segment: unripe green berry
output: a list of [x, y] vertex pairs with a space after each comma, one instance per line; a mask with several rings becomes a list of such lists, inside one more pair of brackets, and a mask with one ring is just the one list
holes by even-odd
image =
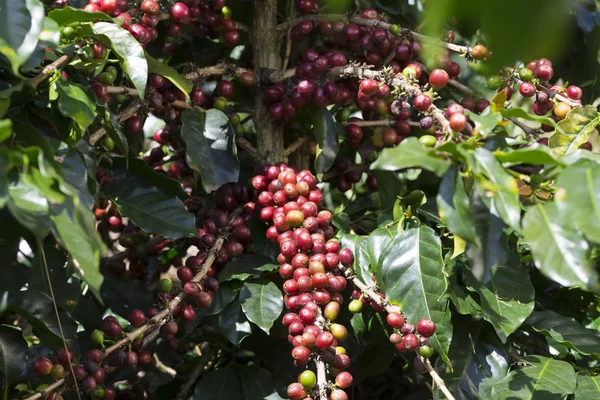
[[301, 372], [299, 379], [299, 383], [307, 390], [312, 390], [316, 384], [316, 376], [314, 372], [309, 370], [308, 370]]
[[108, 136], [105, 136], [103, 143], [104, 147], [109, 151], [113, 150], [115, 146], [113, 139]]
[[172, 290], [173, 284], [172, 280], [168, 278], [167, 278], [160, 280], [160, 288], [161, 292], [165, 293], [169, 293]]
[[231, 18], [232, 13], [231, 9], [227, 6], [224, 6], [221, 10], [223, 16], [227, 18]]
[[424, 135], [420, 137], [419, 140], [422, 144], [429, 147], [433, 147], [435, 144], [437, 140], [434, 136], [430, 135]]
[[431, 347], [427, 346], [421, 346], [419, 349], [420, 354], [425, 358], [430, 358], [433, 354], [433, 350]]
[[528, 82], [532, 80], [534, 76], [534, 73], [528, 68], [524, 68], [526, 67], [519, 69], [519, 78], [523, 80]]
[[401, 31], [400, 27], [398, 25], [394, 24], [392, 24], [391, 26], [390, 24], [389, 30], [392, 34], [397, 35], [399, 35]]
[[357, 300], [355, 299], [350, 302], [348, 306], [349, 311], [353, 313], [358, 313], [362, 311], [363, 304], [361, 300]]
[[98, 344], [101, 344], [101, 346], [104, 342], [104, 334], [102, 331], [98, 330], [94, 330], [91, 335], [91, 337], [92, 341]]
[[494, 75], [487, 78], [487, 87], [491, 90], [497, 90], [501, 85], [501, 80], [499, 76], [498, 75]]

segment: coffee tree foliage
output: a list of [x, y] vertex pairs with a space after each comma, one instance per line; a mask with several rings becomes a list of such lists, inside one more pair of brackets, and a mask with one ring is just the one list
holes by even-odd
[[0, 343], [0, 378], [3, 399], [280, 399], [399, 399], [403, 398], [510, 399], [599, 399], [600, 319], [597, 253], [600, 245], [600, 158], [598, 154], [598, 108], [599, 14], [596, 1], [538, 0], [319, 1], [313, 0], [134, 0], [0, 0]]

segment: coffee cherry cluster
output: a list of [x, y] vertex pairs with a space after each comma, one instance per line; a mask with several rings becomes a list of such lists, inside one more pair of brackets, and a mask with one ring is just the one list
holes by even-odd
[[339, 343], [347, 337], [349, 331], [342, 325], [334, 322], [338, 316], [343, 299], [341, 292], [346, 288], [347, 280], [340, 270], [340, 265], [350, 268], [354, 261], [354, 254], [348, 248], [341, 249], [339, 242], [333, 240], [332, 214], [328, 211], [318, 209], [323, 197], [313, 174], [305, 170], [298, 172], [282, 163], [278, 166], [266, 166], [251, 181], [257, 196], [257, 209], [260, 219], [270, 225], [266, 234], [268, 239], [279, 244], [280, 253], [277, 258], [280, 265], [279, 273], [285, 280], [283, 285], [285, 305], [289, 311], [283, 318], [283, 323], [288, 329], [288, 338], [294, 347], [291, 354], [297, 367], [307, 367], [310, 360], [326, 363], [329, 367], [329, 375], [336, 378], [336, 384], [326, 388], [316, 386], [317, 381], [313, 370], [308, 369], [299, 376], [299, 382], [288, 386], [288, 394], [291, 399], [303, 399], [312, 391], [331, 390], [330, 399], [348, 399], [344, 389], [351, 385], [352, 376], [343, 370], [348, 368], [350, 360]]
[[161, 20], [168, 20], [163, 47], [164, 53], [171, 54], [178, 50], [182, 28], [189, 25], [193, 26], [199, 36], [214, 39], [221, 36], [223, 42], [234, 47], [240, 40], [240, 34], [237, 28], [237, 24], [231, 19], [231, 11], [226, 5], [226, 0], [184, 0], [177, 2], [170, 2], [162, 7], [160, 0], [142, 0], [138, 8], [131, 9], [128, 0], [90, 0], [83, 10], [90, 12], [102, 12], [122, 20], [121, 26], [132, 34], [136, 40], [144, 46], [157, 39], [159, 35], [157, 27]]

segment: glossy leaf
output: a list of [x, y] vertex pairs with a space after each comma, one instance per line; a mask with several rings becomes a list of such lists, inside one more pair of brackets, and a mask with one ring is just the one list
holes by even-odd
[[600, 244], [600, 194], [597, 189], [600, 185], [600, 164], [594, 162], [590, 160], [582, 160], [564, 170], [559, 176], [556, 181], [556, 187], [565, 190], [560, 196], [556, 196], [556, 203], [559, 210], [564, 216], [577, 224], [586, 237], [595, 242]]
[[529, 209], [526, 213], [523, 220], [523, 234], [533, 256], [536, 265], [544, 275], [564, 286], [578, 286], [586, 290], [598, 290], [598, 277], [594, 267], [589, 261], [589, 246], [582, 235], [574, 229], [573, 224], [562, 224], [551, 216], [559, 215], [555, 204], [539, 204]]
[[96, 109], [93, 103], [87, 95], [86, 92], [73, 82], [67, 81], [63, 78], [61, 78], [56, 81], [56, 90], [59, 95], [58, 106], [59, 110], [65, 117], [72, 118], [80, 126], [82, 130], [86, 130], [94, 121], [96, 117]]
[[134, 223], [148, 233], [160, 232], [166, 237], [177, 238], [196, 234], [194, 215], [186, 211], [184, 204], [180, 199], [173, 195], [167, 195], [141, 177], [136, 175], [134, 171], [129, 171], [122, 165], [116, 164], [113, 169], [114, 178], [112, 182], [103, 187], [103, 191], [109, 198], [114, 200], [123, 216], [131, 218]]
[[[449, 357], [452, 362], [453, 370], [442, 369], [441, 376], [457, 399], [466, 399], [489, 398], [488, 392], [492, 385], [505, 377], [508, 371], [510, 360], [510, 349], [508, 344], [503, 344], [484, 321], [475, 322], [469, 317], [458, 316], [453, 319], [454, 329], [451, 345], [449, 351]], [[438, 399], [446, 398], [437, 389], [434, 396]]]
[[227, 116], [219, 110], [211, 109], [204, 113], [197, 109], [190, 109], [183, 112], [181, 119], [183, 124], [181, 135], [187, 146], [186, 153], [186, 159], [191, 168], [199, 172], [201, 177], [204, 189], [209, 192], [214, 191], [224, 184], [238, 181], [239, 175], [239, 162], [237, 156], [237, 148], [235, 142], [235, 134]]
[[90, 210], [85, 208], [80, 204], [74, 204], [67, 200], [66, 202], [60, 205], [54, 205], [50, 207], [50, 217], [54, 225], [53, 229], [59, 241], [69, 252], [76, 265], [81, 278], [85, 281], [96, 294], [99, 292], [103, 277], [99, 270], [100, 257], [104, 254], [105, 246], [96, 232], [94, 219]]
[[94, 33], [104, 38], [103, 42], [109, 45], [122, 62], [123, 69], [135, 87], [138, 91], [140, 98], [143, 98], [145, 92], [148, 75], [148, 64], [146, 60], [144, 51], [140, 43], [127, 30], [123, 29], [117, 24], [105, 22], [96, 22], [92, 28]]
[[235, 370], [233, 364], [224, 368], [211, 372], [198, 382], [195, 388], [192, 400], [211, 400], [234, 399], [244, 399], [244, 393], [240, 379]]
[[105, 104], [101, 105], [104, 110], [104, 118], [105, 122], [104, 126], [109, 136], [114, 142], [117, 148], [119, 149], [123, 156], [127, 157], [129, 153], [129, 145], [128, 140], [124, 133], [120, 122], [116, 114]]
[[324, 172], [330, 169], [334, 162], [339, 149], [338, 135], [336, 126], [332, 116], [328, 109], [324, 107], [315, 107], [310, 108], [309, 115], [314, 129], [314, 133], [317, 145], [315, 164], [316, 178], [321, 179]]
[[432, 229], [426, 226], [407, 230], [397, 235], [380, 257], [378, 268], [381, 272], [382, 280], [377, 279], [383, 293], [390, 302], [399, 304], [410, 321], [417, 322], [423, 318], [427, 318], [435, 321], [437, 328], [436, 333], [429, 339], [444, 362], [449, 362], [448, 355], [448, 350], [452, 336], [452, 325], [450, 319], [450, 312], [444, 295], [447, 285], [443, 273], [443, 264], [440, 239]]
[[600, 377], [596, 376], [591, 376], [578, 374], [577, 377], [577, 387], [574, 393], [574, 400], [586, 400], [600, 397]]
[[528, 112], [524, 109], [519, 107], [515, 107], [511, 108], [504, 108], [499, 111], [505, 119], [510, 117], [515, 118], [519, 118], [552, 126], [556, 126], [556, 122], [552, 119], [546, 116], [540, 116]]
[[537, 143], [532, 145], [514, 150], [509, 152], [497, 151], [493, 153], [497, 160], [503, 163], [507, 163], [512, 165], [517, 164], [522, 164], [543, 165], [548, 164], [561, 166], [565, 165], [563, 161], [556, 156], [548, 146], [542, 145]]
[[470, 290], [478, 293], [481, 303], [481, 312], [483, 317], [493, 325], [501, 341], [505, 343], [509, 335], [519, 328], [533, 310], [535, 290], [530, 280], [528, 271], [516, 262], [514, 265], [500, 265], [493, 268], [491, 280], [485, 284], [480, 283], [468, 270], [463, 270], [463, 279]]
[[371, 276], [372, 274], [370, 266], [371, 266], [367, 250], [367, 239], [366, 237], [353, 234], [342, 234], [340, 237], [340, 244], [341, 248], [348, 248], [352, 250], [355, 259], [353, 267], [353, 272], [359, 280], [365, 284], [369, 285], [373, 282]]
[[67, 6], [68, 7], [54, 9], [48, 13], [48, 17], [56, 22], [60, 27], [78, 22], [83, 23], [83, 22], [106, 21], [112, 21], [112, 18], [106, 14], [101, 12], [89, 12]]
[[282, 293], [276, 284], [270, 281], [262, 280], [257, 281], [247, 281], [242, 288], [240, 295], [241, 306], [247, 318], [268, 334], [275, 321], [280, 315], [283, 309], [283, 297]]
[[232, 261], [228, 262], [226, 266], [218, 277], [220, 282], [224, 282], [232, 280], [238, 280], [245, 281], [247, 278], [259, 276], [262, 272], [273, 271], [279, 268], [277, 265], [273, 264], [273, 260], [270, 258], [262, 255], [252, 254], [235, 257]]
[[479, 244], [479, 240], [476, 235], [475, 228], [474, 219], [469, 209], [469, 199], [465, 189], [463, 179], [460, 175], [459, 170], [453, 166], [447, 170], [442, 179], [437, 197], [436, 199], [440, 217], [452, 233], [472, 243]]
[[182, 75], [178, 73], [175, 69], [167, 65], [160, 62], [146, 53], [146, 58], [148, 65], [149, 73], [153, 73], [158, 74], [166, 78], [182, 92], [189, 98], [189, 93], [193, 90], [194, 86], [192, 81], [187, 79]]
[[12, 382], [22, 374], [26, 367], [26, 354], [28, 345], [24, 338], [21, 330], [16, 327], [5, 325], [0, 325], [0, 370], [8, 382]]
[[245, 366], [237, 364], [233, 366], [237, 374], [241, 381], [242, 388], [245, 396], [239, 399], [252, 400], [261, 400], [265, 399], [270, 400], [283, 400], [283, 398], [279, 396], [276, 390], [278, 385], [270, 374], [268, 370], [255, 366]]
[[251, 325], [244, 312], [239, 301], [235, 301], [227, 305], [218, 316], [218, 323], [222, 334], [232, 343], [236, 346], [240, 344], [243, 339], [252, 333]]
[[[12, 301], [8, 306], [9, 309], [17, 313], [26, 320], [33, 328], [34, 332], [40, 339], [43, 343], [54, 350], [64, 346], [61, 335], [52, 300], [48, 295], [40, 292], [28, 291], [24, 291], [13, 297]], [[69, 348], [74, 351], [78, 350], [76, 333], [77, 325], [74, 319], [65, 311], [59, 309], [60, 322]]]
[[492, 153], [484, 149], [480, 148], [469, 154], [469, 164], [473, 169], [480, 192], [485, 192], [483, 199], [490, 204], [490, 211], [499, 217], [510, 226], [516, 229], [520, 228], [520, 214], [521, 210], [518, 195], [518, 190], [515, 185], [515, 181], [513, 177], [506, 172], [498, 161], [494, 157]]
[[526, 324], [530, 325], [534, 330], [552, 338], [567, 347], [585, 355], [590, 355], [595, 358], [600, 360], [600, 334], [595, 330], [585, 328], [578, 322], [570, 318], [562, 316], [551, 310], [545, 310], [543, 311], [536, 311], [527, 319]]
[[11, 136], [13, 132], [12, 125], [12, 121], [8, 119], [4, 120], [0, 120], [0, 144]]
[[570, 111], [565, 118], [557, 124], [555, 133], [549, 139], [549, 146], [557, 155], [562, 156], [572, 153], [587, 141], [588, 137], [600, 122], [600, 115], [592, 105], [585, 105], [587, 106], [577, 107]]
[[42, 29], [42, 22], [44, 18], [44, 5], [38, 0], [22, 0], [18, 1], [10, 0], [0, 0], [0, 43], [0, 53], [4, 53], [11, 62], [13, 72], [18, 75], [19, 66], [26, 62], [36, 49], [38, 42], [38, 37]]
[[522, 359], [525, 365], [514, 370], [504, 379], [493, 385], [491, 393], [491, 399], [497, 400], [508, 399], [535, 399], [540, 398], [547, 399], [562, 398], [574, 392], [576, 388], [576, 377], [574, 369], [569, 363], [540, 356], [532, 355]]
[[433, 149], [427, 147], [420, 143], [418, 139], [414, 137], [409, 137], [393, 148], [386, 148], [381, 151], [377, 159], [370, 167], [371, 170], [388, 170], [393, 171], [406, 168], [422, 168], [433, 172], [441, 177], [450, 165], [450, 161], [437, 155]]
[[382, 281], [381, 270], [379, 269], [380, 263], [380, 259], [382, 255], [386, 250], [395, 237], [392, 231], [384, 227], [373, 230], [367, 238], [367, 252], [372, 270], [378, 282]]
[[106, 304], [114, 312], [122, 317], [127, 318], [130, 312], [134, 309], [148, 310], [155, 302], [155, 297], [151, 292], [147, 291], [143, 282], [139, 280], [128, 281], [117, 275], [111, 272], [104, 271], [104, 280], [100, 292]]

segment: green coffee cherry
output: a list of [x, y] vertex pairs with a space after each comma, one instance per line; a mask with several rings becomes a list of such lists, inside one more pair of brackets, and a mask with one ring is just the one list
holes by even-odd
[[433, 147], [436, 144], [437, 140], [434, 136], [430, 135], [424, 135], [420, 137], [419, 140], [422, 144], [429, 147]]
[[167, 278], [160, 280], [160, 291], [164, 293], [168, 293], [172, 290], [173, 284], [172, 280], [168, 278]]

